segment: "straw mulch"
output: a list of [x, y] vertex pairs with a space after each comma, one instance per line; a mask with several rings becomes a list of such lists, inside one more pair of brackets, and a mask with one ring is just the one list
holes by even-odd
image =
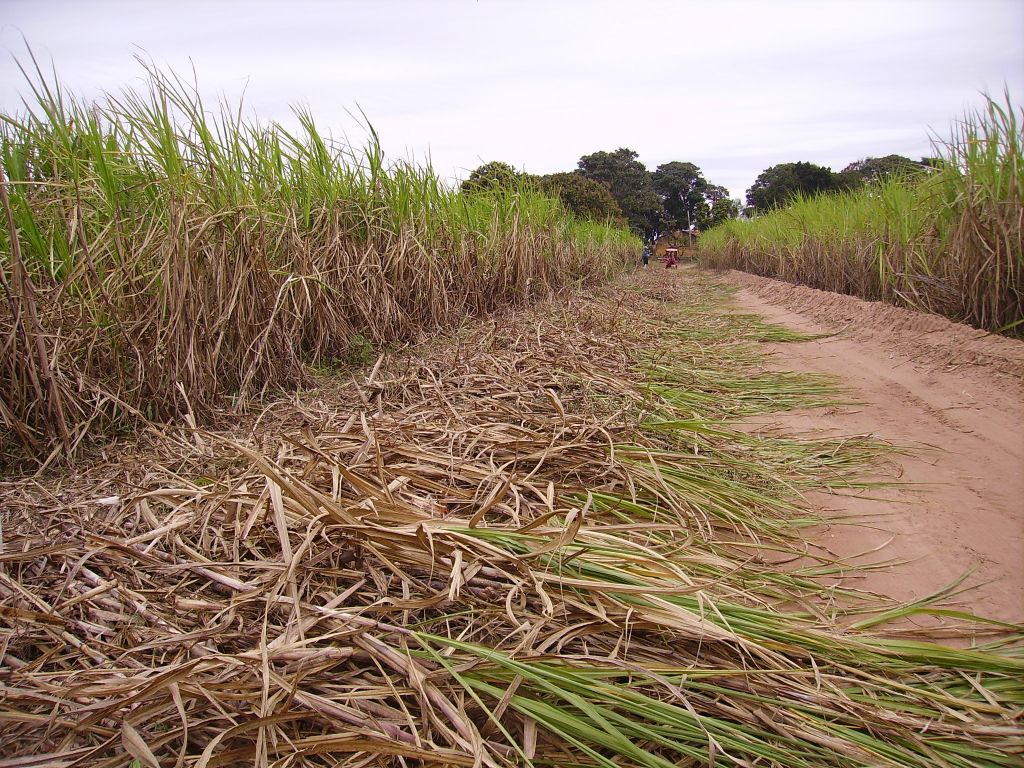
[[[595, 297], [575, 297], [468, 325], [444, 339], [393, 353], [347, 383], [340, 379], [218, 432], [176, 430], [67, 476], [5, 483], [0, 584], [0, 766], [449, 765], [581, 764], [586, 765], [881, 765], [968, 764], [975, 752], [1020, 759], [1020, 659], [1017, 651], [931, 653], [843, 629], [820, 610], [826, 591], [808, 573], [779, 575], [756, 548], [800, 551], [786, 525], [801, 509], [792, 489], [810, 486], [810, 474], [839, 478], [826, 452], [807, 450], [804, 467], [783, 475], [781, 449], [669, 405], [651, 386], [657, 366], [689, 366], [705, 375], [716, 354], [747, 359], [729, 329], [757, 341], [756, 325], [707, 310], [718, 290], [704, 278], [665, 275], [660, 269]], [[703, 327], [685, 343], [675, 334], [698, 317]]]

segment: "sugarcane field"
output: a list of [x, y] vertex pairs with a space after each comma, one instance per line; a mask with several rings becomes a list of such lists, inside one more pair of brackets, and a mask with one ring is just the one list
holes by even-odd
[[[1024, 234], [1023, 6], [1003, 2], [669, 3], [409, 2], [255, 5], [10, 2], [0, 39], [10, 61], [0, 65], [0, 474], [0, 768], [411, 768], [418, 766], [629, 768], [1008, 768], [1024, 765]], [[680, 72], [721, 55], [721, 72], [683, 84]], [[685, 30], [678, 42], [650, 41], [650, 30]], [[711, 125], [745, 99], [749, 117]]]

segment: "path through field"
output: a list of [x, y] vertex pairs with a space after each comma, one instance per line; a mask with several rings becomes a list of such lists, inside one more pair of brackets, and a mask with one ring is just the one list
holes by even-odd
[[860, 561], [899, 560], [889, 568], [858, 572], [856, 585], [905, 601], [929, 595], [973, 570], [966, 583], [976, 586], [960, 598], [973, 612], [1011, 622], [1024, 621], [1024, 342], [992, 337], [932, 316], [735, 272], [728, 279], [739, 288], [736, 304], [786, 328], [831, 337], [776, 346], [778, 367], [792, 370], [834, 374], [858, 405], [772, 414], [769, 421], [797, 431], [831, 435], [868, 433], [912, 450], [898, 458], [892, 476], [910, 485], [885, 491], [894, 503], [879, 505], [877, 489], [858, 495], [810, 494], [813, 504], [843, 514], [874, 518], [870, 525], [833, 525], [817, 534], [817, 542], [842, 557], [878, 550]]

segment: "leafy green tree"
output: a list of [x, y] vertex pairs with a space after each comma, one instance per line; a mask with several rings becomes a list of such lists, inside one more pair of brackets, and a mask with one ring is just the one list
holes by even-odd
[[693, 226], [703, 228], [711, 211], [707, 193], [711, 187], [698, 167], [694, 163], [674, 161], [660, 165], [654, 172], [652, 178], [655, 190], [662, 196], [664, 206], [674, 229], [686, 230]]
[[626, 147], [610, 152], [601, 151], [581, 157], [578, 163], [578, 171], [584, 176], [606, 185], [632, 228], [651, 241], [663, 231], [668, 221], [661, 198], [654, 188], [651, 175], [639, 160], [636, 152]]
[[662, 196], [665, 208], [674, 229], [685, 230], [692, 226], [704, 230], [738, 215], [739, 207], [729, 197], [729, 191], [724, 187], [710, 183], [704, 176], [700, 168], [693, 163], [675, 161], [658, 166], [652, 176], [656, 191]]
[[760, 174], [746, 194], [747, 202], [758, 211], [762, 212], [787, 205], [797, 194], [812, 195], [841, 190], [847, 187], [848, 182], [829, 168], [806, 162], [780, 164], [770, 167]]
[[719, 185], [709, 185], [705, 194], [709, 206], [708, 216], [698, 224], [701, 230], [708, 229], [726, 221], [738, 217], [741, 210], [741, 201], [730, 198], [728, 189]]
[[653, 242], [662, 233], [670, 228], [670, 221], [667, 216], [660, 197], [652, 190], [648, 189], [629, 194], [620, 204], [627, 221], [632, 229], [642, 236], [646, 241]]
[[462, 182], [461, 188], [462, 192], [466, 193], [513, 188], [519, 184], [522, 177], [513, 167], [506, 163], [498, 161], [493, 161], [477, 167], [467, 179]]
[[725, 195], [714, 197], [711, 204], [709, 214], [702, 229], [710, 228], [739, 216], [741, 209], [740, 201], [729, 198], [727, 191]]
[[869, 157], [854, 162], [845, 167], [841, 173], [849, 182], [851, 186], [874, 183], [895, 176], [908, 176], [922, 171], [927, 167], [925, 162], [918, 161], [896, 154], [892, 154], [879, 158]]
[[581, 218], [599, 220], [616, 220], [625, 224], [625, 218], [621, 209], [607, 186], [578, 172], [562, 172], [536, 177], [536, 182], [540, 189], [549, 195], [558, 197], [566, 209]]

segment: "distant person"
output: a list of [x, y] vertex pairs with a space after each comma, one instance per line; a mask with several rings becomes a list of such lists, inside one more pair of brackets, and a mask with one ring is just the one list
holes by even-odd
[[645, 269], [648, 267], [651, 254], [650, 246], [644, 245], [642, 253], [642, 265]]
[[667, 255], [665, 261], [665, 268], [667, 269], [676, 267], [677, 262], [675, 253], [670, 251]]

